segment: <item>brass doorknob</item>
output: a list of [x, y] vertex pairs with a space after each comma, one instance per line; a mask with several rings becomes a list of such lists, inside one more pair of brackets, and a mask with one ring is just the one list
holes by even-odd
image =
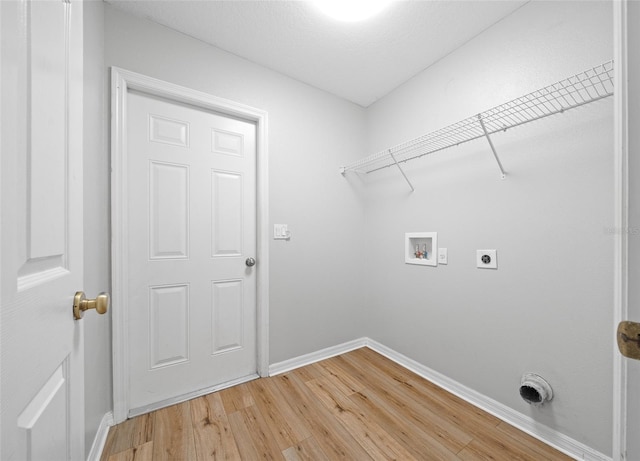
[[617, 343], [620, 353], [624, 356], [633, 359], [640, 360], [640, 323], [631, 321], [623, 321], [619, 323], [617, 330]]
[[74, 319], [82, 319], [85, 310], [94, 309], [100, 314], [103, 314], [107, 312], [110, 302], [110, 297], [108, 293], [100, 292], [95, 299], [87, 299], [84, 292], [80, 291], [75, 293], [73, 308]]

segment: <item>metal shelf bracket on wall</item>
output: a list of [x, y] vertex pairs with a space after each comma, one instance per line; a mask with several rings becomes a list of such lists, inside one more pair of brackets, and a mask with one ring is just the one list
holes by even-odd
[[609, 61], [550, 85], [448, 126], [361, 159], [340, 168], [340, 173], [344, 175], [348, 172], [354, 172], [366, 174], [396, 165], [413, 191], [413, 187], [400, 164], [480, 138], [486, 138], [504, 179], [506, 174], [492, 141], [491, 135], [518, 126], [594, 102], [612, 95], [614, 90], [613, 85], [614, 61]]
[[391, 151], [389, 151], [389, 154], [395, 163], [395, 164], [406, 181], [411, 189], [412, 192], [416, 191], [415, 190], [412, 184], [406, 175], [404, 171], [400, 165]]
[[506, 174], [499, 158], [489, 134], [483, 121], [481, 114], [478, 114], [477, 116], [480, 124], [489, 144], [496, 161], [501, 172], [501, 178], [505, 180]]

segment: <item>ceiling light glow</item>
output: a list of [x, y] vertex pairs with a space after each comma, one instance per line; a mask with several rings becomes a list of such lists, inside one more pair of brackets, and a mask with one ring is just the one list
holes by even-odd
[[383, 10], [393, 0], [313, 0], [317, 7], [324, 13], [333, 18], [341, 21], [350, 22], [362, 21], [371, 17]]

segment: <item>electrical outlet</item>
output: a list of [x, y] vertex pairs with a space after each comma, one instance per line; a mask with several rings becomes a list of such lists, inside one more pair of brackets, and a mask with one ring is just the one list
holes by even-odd
[[497, 269], [497, 250], [493, 249], [487, 249], [485, 250], [477, 250], [477, 267], [485, 269]]
[[440, 264], [444, 264], [444, 265], [448, 264], [448, 252], [447, 248], [438, 248], [438, 263]]

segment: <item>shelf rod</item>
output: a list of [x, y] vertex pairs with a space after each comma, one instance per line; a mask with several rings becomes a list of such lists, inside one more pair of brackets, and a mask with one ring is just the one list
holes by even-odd
[[395, 164], [398, 168], [411, 189], [412, 192], [416, 191], [415, 190], [412, 184], [404, 172], [402, 168], [397, 161], [390, 149], [388, 150], [389, 154], [395, 163]]
[[505, 179], [506, 174], [499, 158], [496, 151], [489, 134], [486, 128], [483, 120], [481, 114], [478, 114], [477, 117], [481, 126], [485, 136], [489, 144], [493, 154], [501, 172], [501, 179]]

